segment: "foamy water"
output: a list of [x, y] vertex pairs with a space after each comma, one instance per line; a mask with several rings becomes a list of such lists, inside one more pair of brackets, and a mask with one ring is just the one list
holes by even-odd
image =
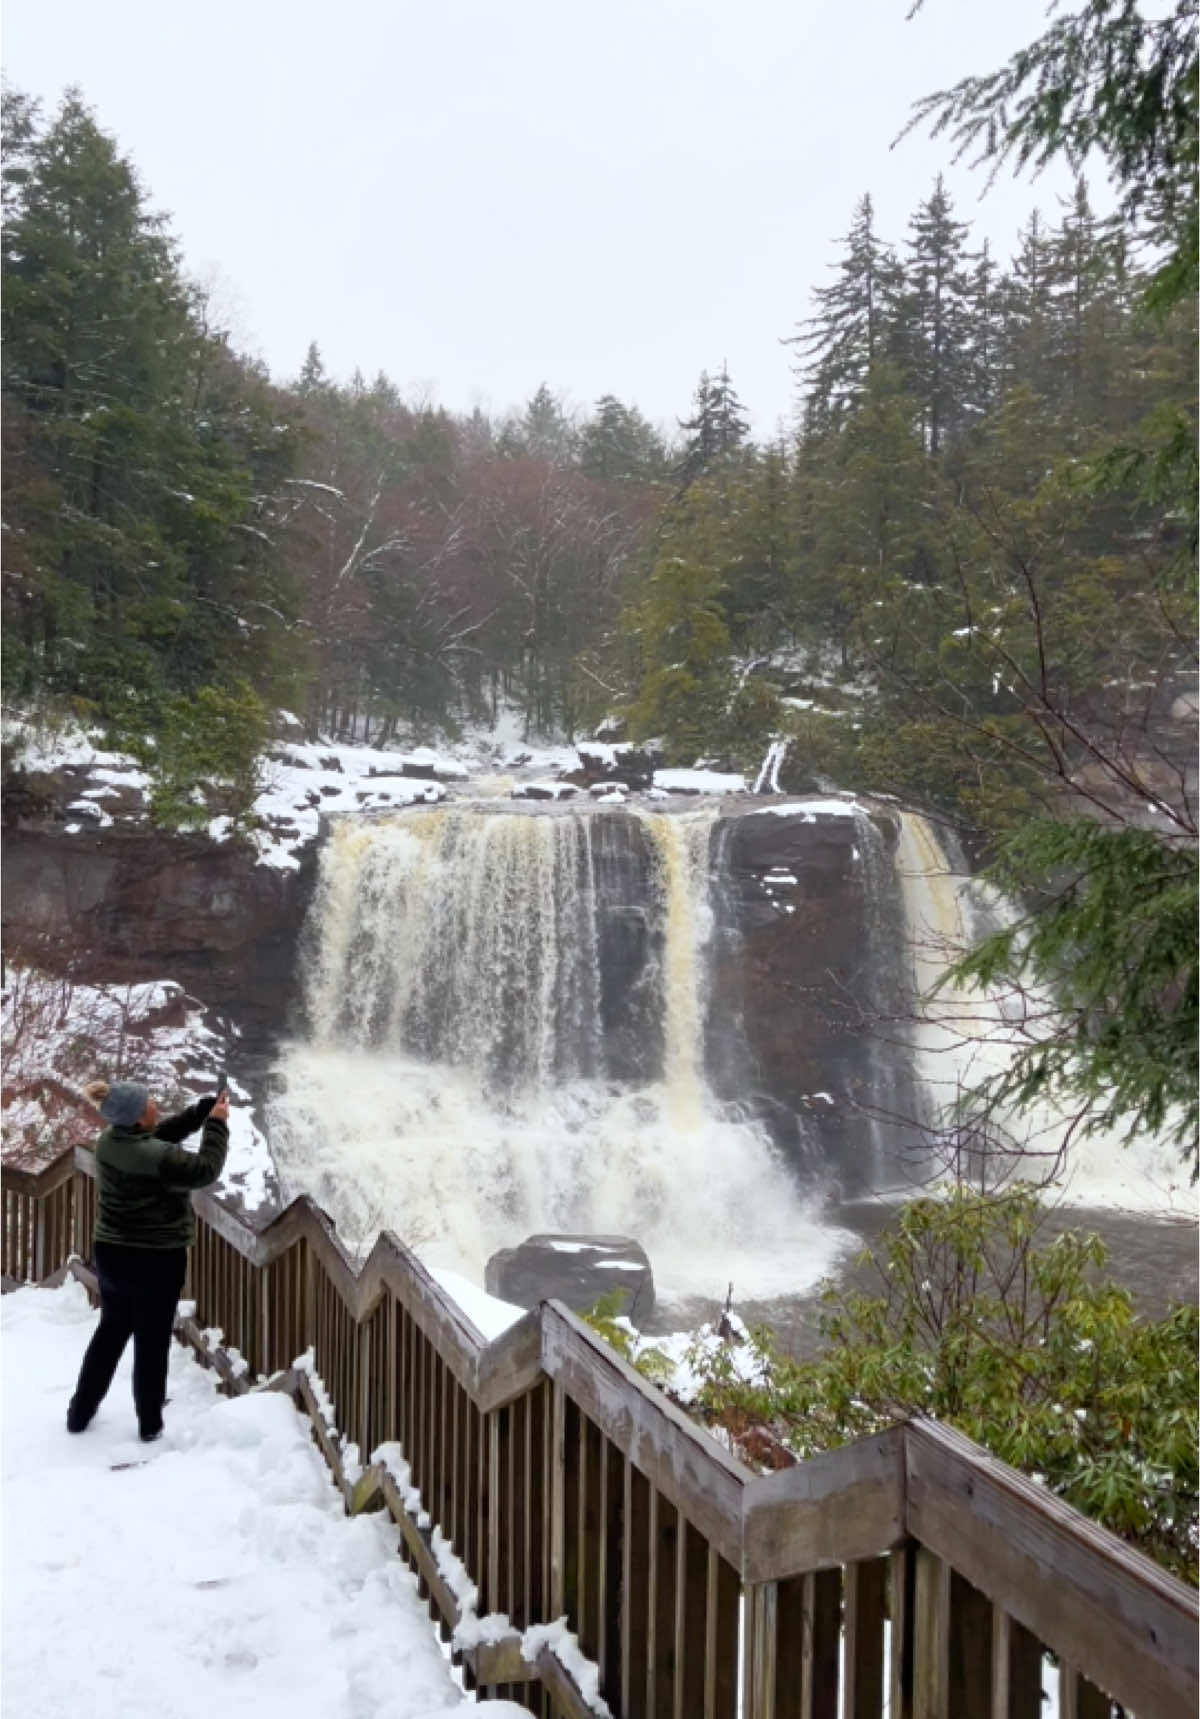
[[[951, 859], [928, 821], [914, 813], [904, 813], [896, 861], [904, 895], [916, 994], [927, 999], [911, 1032], [919, 1075], [935, 1109], [946, 1115], [963, 1094], [1006, 1068], [1016, 1049], [1048, 1029], [1052, 1008], [1047, 996], [1031, 991], [1027, 1009], [1007, 991], [941, 983], [948, 963], [990, 929], [1014, 920], [1015, 909], [986, 884], [967, 875], [961, 861]], [[1073, 1135], [1068, 1108], [1047, 1102], [998, 1112], [997, 1119], [1011, 1140], [1029, 1154], [1029, 1175], [1036, 1180], [1044, 1169], [1058, 1168], [1053, 1199], [1083, 1206], [1112, 1206], [1154, 1214], [1196, 1215], [1196, 1195], [1178, 1149], [1145, 1132], [1128, 1140], [1119, 1130]]]
[[429, 1263], [462, 1271], [479, 1281], [488, 1256], [539, 1231], [618, 1233], [639, 1239], [650, 1257], [660, 1295], [723, 1297], [731, 1279], [739, 1296], [765, 1298], [810, 1288], [856, 1240], [851, 1234], [823, 1223], [819, 1201], [802, 1198], [790, 1172], [761, 1130], [699, 1112], [681, 1126], [677, 1096], [663, 1084], [632, 1091], [580, 1080], [498, 1102], [485, 1094], [472, 1072], [401, 1057], [298, 1045], [282, 1061], [288, 1092], [272, 1109], [269, 1126], [289, 1196], [305, 1190], [332, 1213], [346, 1242], [359, 1251], [369, 1247], [381, 1227], [391, 1227]]
[[390, 1227], [432, 1263], [480, 1276], [489, 1254], [541, 1229], [629, 1234], [647, 1248], [662, 1295], [722, 1295], [732, 1278], [740, 1295], [772, 1296], [812, 1285], [854, 1241], [848, 1233], [821, 1223], [819, 1201], [805, 1197], [763, 1129], [721, 1116], [702, 1074], [707, 941], [712, 932], [710, 847], [717, 811], [710, 807], [640, 818], [649, 872], [644, 908], [661, 951], [642, 981], [656, 986], [663, 1037], [662, 1077], [639, 1087], [605, 1078], [598, 923], [605, 906], [598, 815], [566, 812], [545, 815], [460, 808], [336, 827], [326, 852], [314, 915], [320, 932], [308, 980], [312, 1039], [289, 1048], [280, 1065], [283, 1091], [271, 1106], [268, 1125], [286, 1193], [307, 1192], [330, 1211], [350, 1246], [367, 1248], [381, 1227]]
[[[286, 1195], [307, 1192], [332, 1213], [347, 1244], [361, 1252], [390, 1227], [430, 1262], [480, 1280], [489, 1255], [539, 1230], [630, 1234], [647, 1249], [662, 1296], [722, 1298], [729, 1281], [744, 1301], [805, 1293], [857, 1244], [853, 1235], [824, 1221], [817, 1192], [806, 1193], [761, 1127], [723, 1114], [705, 1083], [703, 1045], [719, 809], [710, 805], [666, 814], [641, 811], [633, 833], [594, 811], [513, 812], [491, 803], [337, 824], [323, 855], [307, 989], [311, 1037], [286, 1049], [267, 1125]], [[993, 895], [953, 870], [931, 826], [905, 813], [897, 852], [915, 989], [929, 994], [951, 955], [1007, 908]], [[600, 926], [607, 910], [627, 911], [634, 862], [652, 955], [635, 983], [650, 988], [663, 1046], [658, 1076], [638, 1085], [611, 1078], [603, 1017]], [[917, 1068], [934, 1108], [947, 1108], [966, 1087], [1002, 1067], [1020, 1033], [1000, 995], [952, 988], [939, 991], [911, 1032]], [[1195, 1215], [1195, 1197], [1177, 1155], [1154, 1140], [1080, 1139], [1067, 1156], [1059, 1197], [1082, 1205]], [[1065, 1118], [1044, 1106], [1006, 1123], [1045, 1163], [1063, 1137]]]

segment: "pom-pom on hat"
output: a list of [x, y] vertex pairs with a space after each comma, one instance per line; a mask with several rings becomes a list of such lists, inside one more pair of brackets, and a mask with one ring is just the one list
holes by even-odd
[[115, 1126], [133, 1127], [138, 1123], [145, 1112], [149, 1099], [148, 1089], [140, 1084], [129, 1082], [115, 1082], [110, 1086], [107, 1094], [99, 1105], [100, 1116]]

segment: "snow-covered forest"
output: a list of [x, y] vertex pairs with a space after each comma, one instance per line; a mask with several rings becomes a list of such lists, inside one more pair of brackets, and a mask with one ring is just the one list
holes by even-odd
[[1019, 707], [1034, 640], [1025, 636], [1023, 576], [1041, 587], [1056, 693], [1129, 720], [1182, 662], [1188, 616], [1172, 607], [1164, 576], [1188, 535], [1172, 499], [1132, 471], [1098, 503], [1094, 481], [1132, 437], [1166, 457], [1194, 395], [1195, 314], [1187, 301], [1156, 318], [1142, 306], [1151, 266], [1126, 221], [1096, 218], [1082, 179], [1069, 206], [1032, 213], [1005, 257], [976, 245], [939, 180], [901, 234], [879, 233], [867, 194], [830, 242], [831, 278], [779, 333], [796, 374], [796, 430], [759, 444], [720, 355], [697, 353], [697, 393], [665, 427], [610, 395], [569, 414], [549, 381], [507, 415], [463, 417], [405, 397], [387, 376], [328, 377], [316, 338], [293, 379], [272, 378], [230, 346], [126, 157], [78, 94], [51, 115], [11, 95], [5, 170], [6, 680], [9, 700], [61, 697], [118, 728], [161, 735], [203, 761], [202, 713], [220, 720], [225, 742], [254, 752], [264, 705], [286, 705], [335, 738], [423, 737], [515, 704], [531, 731], [575, 735], [616, 707], [664, 743], [671, 763], [718, 751], [749, 769], [773, 733], [795, 730], [829, 770], [956, 801], [963, 736], [938, 720], [948, 699], [1002, 725]]
[[[264, 746], [280, 706], [296, 711], [312, 737], [409, 746], [515, 715], [527, 736], [574, 738], [604, 719], [655, 745], [663, 765], [709, 764], [784, 786], [886, 791], [948, 816], [972, 853], [995, 859], [1005, 886], [1034, 897], [1072, 866], [1096, 873], [1101, 838], [1111, 889], [1080, 908], [1103, 917], [1136, 879], [1165, 917], [1123, 957], [1065, 992], [1081, 1018], [1119, 1014], [1132, 959], [1151, 1031], [1098, 1048], [1082, 1078], [1087, 1093], [1129, 1079], [1118, 1108], [1154, 1125], [1179, 1102], [1192, 1139], [1194, 984], [1178, 968], [1180, 931], [1192, 900], [1196, 308], [1178, 262], [1187, 206], [1166, 181], [1100, 220], [1082, 178], [1067, 206], [1031, 214], [1004, 257], [975, 242], [939, 179], [901, 234], [880, 233], [867, 194], [831, 246], [832, 274], [781, 335], [797, 378], [795, 430], [759, 444], [726, 367], [712, 356], [673, 425], [653, 427], [631, 402], [605, 396], [584, 414], [569, 413], [548, 382], [508, 414], [461, 416], [405, 397], [387, 376], [328, 377], [315, 339], [294, 379], [274, 378], [232, 347], [118, 142], [74, 91], [53, 114], [9, 94], [4, 175], [5, 683], [9, 706], [69, 712], [146, 770], [156, 821], [204, 828], [216, 812], [253, 833]], [[1068, 913], [1034, 957], [1046, 972], [1080, 936]], [[986, 958], [1018, 965], [1012, 944]]]

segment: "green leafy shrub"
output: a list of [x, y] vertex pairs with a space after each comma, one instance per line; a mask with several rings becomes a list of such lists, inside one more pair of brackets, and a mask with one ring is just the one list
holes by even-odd
[[754, 1334], [764, 1367], [750, 1380], [719, 1361], [707, 1370], [697, 1406], [714, 1423], [740, 1425], [754, 1418], [780, 1434], [800, 1457], [868, 1435], [915, 1414], [929, 1414], [959, 1429], [1188, 1581], [1197, 1581], [1197, 1309], [1178, 1305], [1157, 1321], [1136, 1317], [1129, 1292], [1102, 1276], [1107, 1250], [1098, 1235], [1068, 1231], [1048, 1239], [1037, 1194], [1024, 1186], [985, 1196], [959, 1187], [906, 1205], [863, 1261], [878, 1281], [871, 1291], [828, 1289], [821, 1321], [824, 1346], [816, 1360], [798, 1363], [781, 1355], [767, 1332]]
[[624, 1315], [628, 1291], [617, 1289], [599, 1298], [590, 1310], [581, 1315], [583, 1321], [651, 1383], [666, 1384], [673, 1371], [672, 1361], [660, 1350], [641, 1342], [635, 1330]]

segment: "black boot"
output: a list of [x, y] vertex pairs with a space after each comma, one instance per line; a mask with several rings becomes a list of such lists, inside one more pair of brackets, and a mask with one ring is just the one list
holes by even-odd
[[93, 1416], [94, 1411], [86, 1413], [77, 1405], [76, 1401], [73, 1397], [68, 1406], [66, 1418], [66, 1426], [69, 1433], [78, 1434], [86, 1430]]

